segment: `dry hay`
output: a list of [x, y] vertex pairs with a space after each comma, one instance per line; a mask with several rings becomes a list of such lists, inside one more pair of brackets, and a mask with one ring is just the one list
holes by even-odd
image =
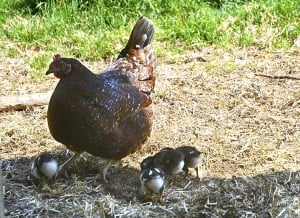
[[[29, 176], [32, 159], [41, 152], [48, 151], [54, 154], [61, 163], [69, 154], [63, 147], [53, 140], [48, 131], [46, 119], [47, 107], [29, 108], [25, 111], [4, 112], [0, 114], [0, 135], [2, 167], [4, 178], [6, 216], [11, 217], [25, 216], [30, 217], [173, 217], [296, 217], [300, 215], [300, 125], [299, 121], [300, 109], [300, 80], [274, 79], [254, 76], [255, 73], [278, 75], [300, 76], [300, 61], [297, 53], [270, 53], [253, 48], [228, 51], [210, 47], [196, 52], [190, 52], [182, 56], [169, 56], [160, 59], [157, 70], [157, 84], [154, 96], [155, 122], [152, 134], [141, 151], [126, 158], [118, 165], [112, 167], [108, 173], [109, 184], [104, 184], [96, 179], [98, 171], [104, 166], [99, 159], [85, 154], [68, 170], [68, 175], [62, 177], [54, 184], [34, 184]], [[141, 203], [143, 197], [138, 194], [139, 161], [162, 148], [168, 146], [174, 147], [184, 145], [191, 145], [201, 149], [203, 161], [201, 165], [202, 178], [200, 181], [193, 179], [194, 173], [186, 178], [181, 174], [168, 184], [162, 204]], [[57, 80], [48, 77], [32, 82], [30, 75], [30, 68], [22, 62], [24, 56], [17, 59], [1, 57], [0, 81], [1, 94], [32, 93], [54, 89]], [[104, 63], [85, 63], [94, 70], [103, 68]], [[208, 60], [204, 63], [201, 56]]]

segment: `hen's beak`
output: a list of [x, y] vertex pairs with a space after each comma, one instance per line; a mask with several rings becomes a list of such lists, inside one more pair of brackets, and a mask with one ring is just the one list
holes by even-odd
[[46, 75], [56, 72], [52, 69], [48, 69], [46, 73]]

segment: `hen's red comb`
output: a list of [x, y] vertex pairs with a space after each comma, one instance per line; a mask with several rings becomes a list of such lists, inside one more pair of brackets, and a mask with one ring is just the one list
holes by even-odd
[[57, 60], [61, 58], [60, 54], [56, 54], [55, 56], [54, 54], [53, 60]]

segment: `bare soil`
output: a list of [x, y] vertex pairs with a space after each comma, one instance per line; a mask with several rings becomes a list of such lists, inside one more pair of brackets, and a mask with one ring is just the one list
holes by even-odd
[[[279, 75], [300, 77], [300, 62], [299, 53], [279, 52], [272, 53], [254, 48], [227, 50], [208, 46], [198, 51], [188, 52], [184, 55], [168, 55], [160, 58], [156, 71], [157, 81], [153, 98], [155, 113], [155, 122], [151, 136], [140, 151], [125, 158], [121, 163], [111, 167], [108, 174], [109, 185], [97, 180], [99, 170], [104, 167], [101, 160], [85, 153], [68, 170], [67, 174], [51, 184], [35, 184], [30, 177], [30, 169], [33, 159], [41, 153], [46, 151], [52, 153], [61, 163], [71, 154], [52, 138], [48, 130], [46, 116], [47, 106], [28, 108], [22, 111], [12, 111], [0, 113], [0, 154], [4, 184], [5, 212], [6, 217], [178, 217], [300, 217], [300, 80], [265, 78], [254, 74]], [[143, 203], [138, 191], [139, 187], [139, 164], [142, 159], [157, 152], [164, 147], [175, 147], [185, 145], [196, 146], [202, 153], [201, 180], [196, 180], [193, 170], [187, 178], [180, 174], [170, 181], [165, 191], [162, 204]], [[54, 89], [57, 79], [50, 77], [32, 78], [30, 68], [25, 62], [26, 57], [39, 54], [34, 51], [28, 51], [25, 55], [14, 58], [0, 56], [0, 85], [1, 95], [7, 95], [45, 92]], [[106, 63], [102, 62], [84, 63], [96, 72], [104, 68]]]

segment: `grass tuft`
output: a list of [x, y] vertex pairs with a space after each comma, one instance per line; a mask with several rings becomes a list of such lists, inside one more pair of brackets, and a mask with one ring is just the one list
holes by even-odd
[[[254, 45], [259, 47], [273, 50], [281, 48], [286, 49], [290, 48], [294, 41], [300, 34], [300, 12], [298, 0], [285, 1], [281, 0], [264, 1], [260, 0], [253, 1], [237, 0], [209, 0], [203, 1], [181, 0], [170, 1], [158, 0], [153, 1], [123, 0], [119, 1], [105, 0], [21, 0], [13, 1], [3, 0], [0, 4], [0, 25], [3, 30], [0, 34], [0, 40], [16, 42], [19, 48], [25, 51], [27, 47], [37, 46], [42, 47], [46, 52], [51, 53], [59, 52], [81, 58], [85, 60], [95, 60], [115, 56], [126, 42], [132, 27], [139, 16], [144, 15], [154, 21], [156, 28], [155, 41], [164, 46], [157, 49], [159, 57], [165, 55], [167, 51], [181, 54], [187, 50], [198, 49], [202, 46], [212, 44], [225, 47], [246, 46]], [[7, 48], [4, 52], [11, 55], [11, 49]]]

